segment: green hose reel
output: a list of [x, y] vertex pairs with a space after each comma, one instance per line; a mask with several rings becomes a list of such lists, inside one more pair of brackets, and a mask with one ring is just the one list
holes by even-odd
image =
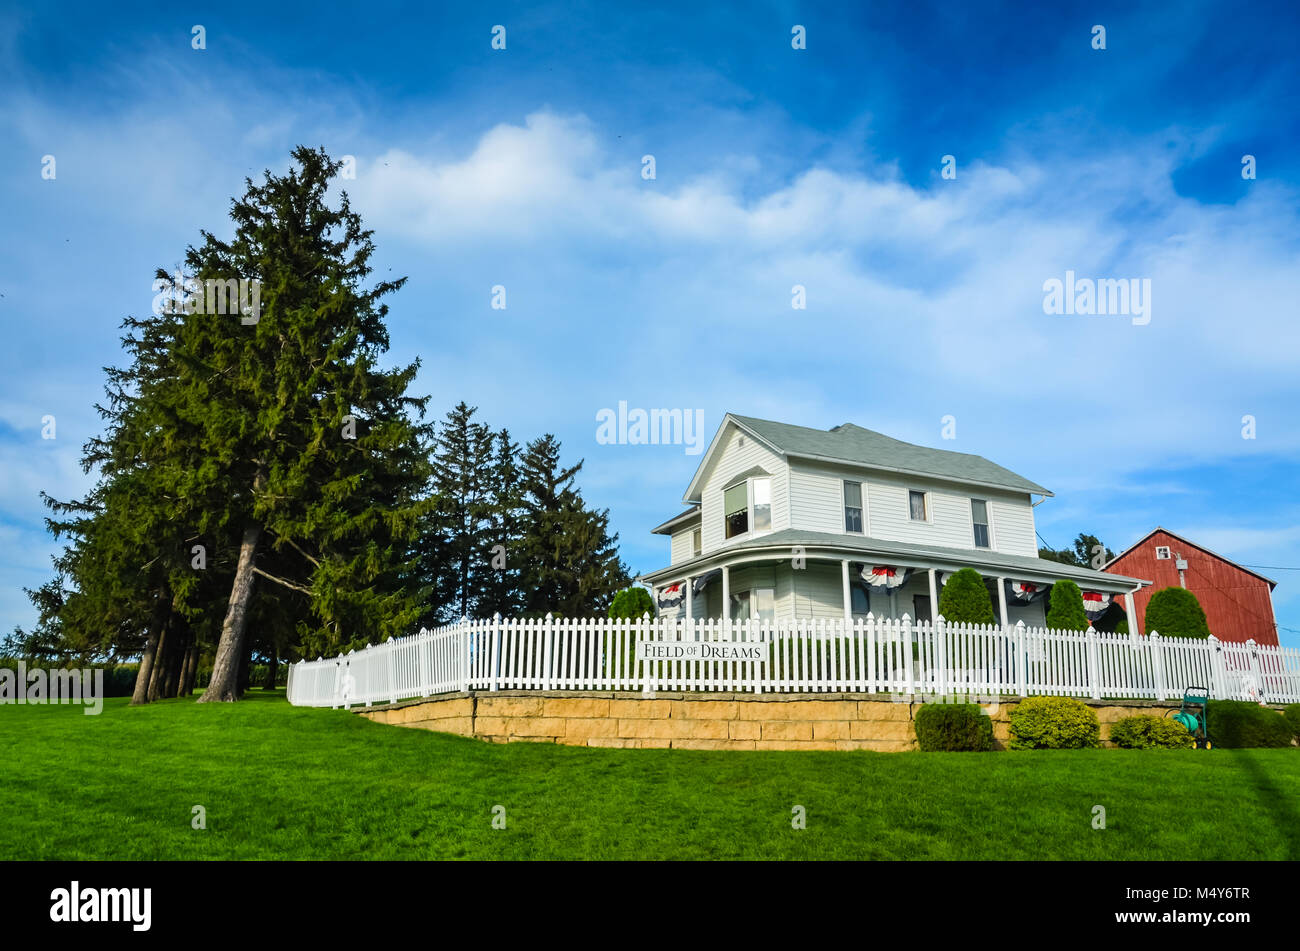
[[1197, 748], [1207, 749], [1211, 747], [1208, 731], [1208, 718], [1207, 714], [1209, 691], [1207, 687], [1192, 686], [1185, 690], [1180, 708], [1171, 718], [1184, 726], [1193, 737]]

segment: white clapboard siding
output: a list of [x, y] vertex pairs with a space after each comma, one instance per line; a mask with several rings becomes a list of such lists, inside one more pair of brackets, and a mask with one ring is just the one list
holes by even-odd
[[[335, 707], [390, 702], [474, 690], [641, 690], [783, 692], [839, 691], [914, 696], [1070, 695], [1085, 698], [1177, 699], [1187, 687], [1203, 686], [1217, 699], [1248, 699], [1274, 703], [1300, 702], [1300, 649], [1195, 639], [1052, 630], [1039, 627], [924, 623], [870, 616], [863, 618], [784, 618], [738, 622], [676, 618], [614, 620], [603, 618], [488, 619], [463, 621], [334, 657], [291, 665], [287, 695], [294, 705]], [[749, 660], [637, 661], [636, 644], [644, 640], [726, 642], [762, 645], [766, 663]]]

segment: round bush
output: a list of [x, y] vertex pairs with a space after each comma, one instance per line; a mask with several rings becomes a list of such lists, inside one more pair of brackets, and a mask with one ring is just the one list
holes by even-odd
[[991, 598], [981, 576], [973, 568], [962, 568], [953, 574], [944, 585], [939, 597], [939, 613], [947, 622], [989, 625], [996, 624]]
[[983, 713], [977, 704], [955, 704], [927, 703], [920, 706], [915, 719], [915, 727], [919, 749], [923, 751], [987, 751], [993, 748], [992, 719]]
[[1168, 587], [1154, 593], [1146, 608], [1145, 617], [1145, 629], [1148, 634], [1154, 631], [1163, 636], [1170, 636], [1194, 638], [1208, 638], [1210, 634], [1204, 611], [1193, 593], [1180, 587]]
[[1033, 749], [1067, 749], [1094, 748], [1099, 745], [1100, 727], [1096, 713], [1082, 701], [1066, 697], [1030, 697], [1019, 702], [1010, 716], [1010, 748], [1014, 750]]
[[1194, 741], [1192, 736], [1182, 724], [1173, 719], [1149, 715], [1137, 715], [1122, 718], [1111, 725], [1110, 738], [1118, 747], [1128, 749], [1171, 749], [1192, 747]]
[[1300, 703], [1286, 705], [1283, 712], [1283, 716], [1290, 726], [1297, 739], [1300, 739]]
[[1052, 630], [1085, 631], [1089, 626], [1087, 617], [1083, 607], [1082, 594], [1077, 584], [1069, 580], [1059, 580], [1052, 585], [1049, 606], [1046, 616], [1046, 626]]
[[638, 619], [649, 613], [651, 617], [655, 616], [654, 604], [650, 594], [643, 588], [634, 586], [619, 591], [615, 595], [608, 611], [608, 617], [614, 619]]
[[1270, 709], [1249, 701], [1212, 701], [1208, 705], [1208, 726], [1209, 738], [1213, 746], [1228, 748], [1290, 747], [1294, 733], [1291, 724], [1285, 717]]

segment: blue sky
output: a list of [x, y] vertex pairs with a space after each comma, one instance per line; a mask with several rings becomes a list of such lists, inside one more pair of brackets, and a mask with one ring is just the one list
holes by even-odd
[[[377, 273], [411, 278], [391, 303], [392, 360], [423, 359], [419, 388], [440, 414], [461, 398], [519, 438], [553, 431], [584, 466], [583, 493], [611, 513], [625, 559], [640, 572], [667, 563], [666, 541], [647, 530], [675, 512], [698, 459], [677, 446], [598, 445], [595, 414], [615, 406], [703, 409], [709, 434], [727, 411], [826, 428], [848, 420], [910, 441], [984, 455], [1056, 491], [1037, 511], [1039, 534], [1055, 547], [1088, 530], [1119, 551], [1159, 523], [1279, 580], [1274, 599], [1284, 644], [1300, 645], [1300, 329], [1300, 112], [1294, 4], [913, 4], [467, 4], [457, 11], [414, 4], [117, 6], [69, 4], [31, 9], [0, 5], [0, 314], [0, 629], [33, 619], [20, 588], [44, 581], [53, 544], [43, 532], [38, 490], [73, 497], [88, 485], [77, 463], [81, 444], [97, 430], [103, 366], [119, 362], [119, 319], [149, 309], [153, 269], [175, 265], [200, 228], [228, 232], [227, 206], [246, 176], [283, 167], [299, 142], [357, 157], [357, 178], [346, 187], [378, 242]], [[1066, 274], [1152, 280], [1152, 319], [1044, 315], [1043, 282]], [[794, 284], [807, 287], [807, 310], [791, 310]], [[489, 307], [494, 284], [507, 287], [507, 309]], [[506, 50], [490, 49], [493, 25], [506, 26]], [[807, 50], [791, 49], [793, 25], [806, 27]], [[1257, 179], [1242, 180], [1244, 154], [1256, 156]], [[957, 439], [940, 439], [945, 415], [957, 418]], [[1092, 49], [1092, 25], [1106, 27], [1106, 50]], [[940, 177], [942, 156], [956, 157], [957, 178]], [[56, 439], [40, 438], [44, 415], [56, 416]], [[205, 27], [207, 49], [191, 49], [193, 25]], [[644, 154], [655, 155], [656, 179], [641, 178]], [[55, 156], [56, 178], [42, 179], [42, 156]], [[1245, 415], [1255, 417], [1256, 439], [1241, 438]]]

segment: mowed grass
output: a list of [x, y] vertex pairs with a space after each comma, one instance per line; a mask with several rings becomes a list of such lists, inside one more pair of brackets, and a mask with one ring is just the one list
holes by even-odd
[[[1132, 752], [1111, 750], [975, 754], [820, 752], [718, 752], [592, 749], [530, 743], [500, 744], [374, 723], [342, 711], [293, 708], [277, 693], [254, 690], [238, 704], [198, 705], [186, 698], [133, 709], [124, 700], [109, 700], [98, 717], [71, 706], [0, 706], [0, 857], [17, 859], [1300, 859], [1300, 749]], [[191, 828], [194, 805], [206, 808], [206, 831]], [[806, 808], [807, 829], [792, 829], [792, 807]], [[493, 829], [493, 808], [505, 807], [506, 829]], [[1095, 805], [1105, 807], [1105, 830], [1092, 828]]]

